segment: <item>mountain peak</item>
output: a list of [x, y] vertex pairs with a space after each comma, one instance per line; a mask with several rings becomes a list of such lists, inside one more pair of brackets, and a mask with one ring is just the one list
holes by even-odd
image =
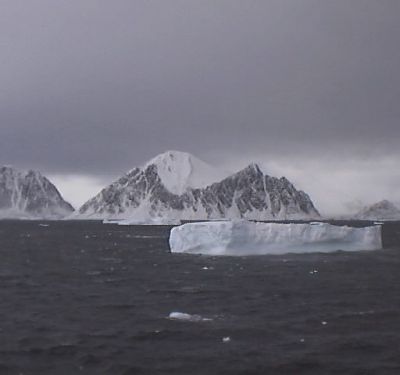
[[369, 206], [368, 208], [371, 209], [377, 209], [394, 210], [399, 210], [394, 203], [393, 203], [386, 199], [385, 199]]
[[258, 164], [254, 162], [250, 163], [247, 167], [247, 169], [251, 169], [255, 171], [258, 174], [264, 174], [259, 165], [260, 164]]
[[374, 204], [373, 206], [388, 207], [389, 207], [391, 208], [396, 207], [393, 203], [386, 199], [384, 199]]
[[175, 150], [168, 150], [154, 157], [145, 163], [144, 167], [154, 164], [157, 165], [161, 163], [178, 163], [184, 161], [188, 161], [192, 159], [195, 159], [195, 157], [189, 153]]
[[164, 186], [172, 193], [177, 195], [181, 195], [189, 188], [201, 188], [219, 180], [224, 176], [224, 172], [219, 170], [197, 158], [189, 153], [173, 150], [169, 150], [153, 158], [144, 164], [142, 168], [144, 170], [151, 166], [156, 166], [158, 174]]
[[0, 218], [59, 218], [70, 214], [74, 209], [68, 202], [64, 201], [61, 195], [55, 186], [45, 177], [39, 172], [32, 170], [22, 172], [11, 167], [0, 167]]
[[371, 220], [400, 220], [400, 209], [394, 204], [385, 198], [384, 200], [378, 202], [364, 208], [356, 214], [356, 218], [360, 219]]

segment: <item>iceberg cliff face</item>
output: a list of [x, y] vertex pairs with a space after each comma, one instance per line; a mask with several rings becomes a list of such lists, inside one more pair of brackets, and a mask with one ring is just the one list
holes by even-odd
[[61, 195], [56, 188], [46, 177], [35, 171], [21, 172], [9, 167], [0, 167], [0, 218], [33, 218], [56, 219], [61, 218], [70, 214], [74, 211], [73, 207], [63, 199]]
[[296, 253], [344, 251], [375, 250], [382, 248], [381, 233], [381, 226], [375, 226], [363, 228], [340, 227], [324, 223], [308, 224], [257, 223], [244, 221], [226, 221], [224, 222], [207, 222], [189, 223], [172, 228], [169, 240], [171, 251], [175, 253], [185, 253], [211, 255], [226, 255], [239, 256], [273, 254]]
[[[169, 152], [157, 157], [141, 168], [135, 168], [115, 182], [104, 189], [96, 196], [84, 204], [79, 210], [76, 218], [99, 218], [103, 219], [114, 218], [152, 221], [156, 218], [169, 219], [173, 221], [180, 220], [195, 220], [233, 218], [241, 218], [262, 220], [275, 219], [296, 219], [318, 217], [319, 215], [308, 195], [298, 190], [284, 177], [279, 179], [264, 174], [256, 164], [250, 165], [246, 168], [217, 182], [204, 186], [217, 177], [218, 173], [210, 167], [205, 167], [206, 164], [188, 154]], [[204, 175], [212, 169], [209, 176]]]

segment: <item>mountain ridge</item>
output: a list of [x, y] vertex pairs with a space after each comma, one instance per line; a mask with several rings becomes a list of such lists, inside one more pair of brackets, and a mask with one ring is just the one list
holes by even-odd
[[[121, 219], [136, 218], [141, 221], [163, 218], [170, 220], [193, 220], [234, 218], [241, 218], [258, 220], [315, 218], [320, 216], [308, 195], [302, 191], [298, 191], [290, 181], [284, 177], [278, 178], [264, 174], [256, 163], [252, 163], [243, 169], [224, 178], [202, 187], [185, 186], [172, 191], [167, 186], [159, 172], [160, 165], [151, 161], [158, 160], [159, 154], [141, 167], [133, 168], [126, 174], [105, 188], [98, 194], [86, 202], [79, 210], [74, 218]], [[196, 160], [194, 156], [181, 152], [178, 156], [183, 156], [189, 160]], [[170, 155], [169, 152], [160, 155]]]

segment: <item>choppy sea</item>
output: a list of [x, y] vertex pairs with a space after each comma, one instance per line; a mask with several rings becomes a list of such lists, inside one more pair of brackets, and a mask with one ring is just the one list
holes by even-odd
[[[168, 244], [169, 226], [130, 226], [104, 225], [98, 222], [63, 221], [55, 222], [21, 221], [0, 221], [0, 374], [26, 375], [123, 374], [233, 374], [317, 374], [400, 375], [400, 223], [386, 223], [383, 227], [384, 250], [365, 252], [345, 252], [242, 257], [208, 257], [197, 255], [170, 254]], [[175, 320], [168, 317], [173, 311], [199, 316], [192, 320]]]

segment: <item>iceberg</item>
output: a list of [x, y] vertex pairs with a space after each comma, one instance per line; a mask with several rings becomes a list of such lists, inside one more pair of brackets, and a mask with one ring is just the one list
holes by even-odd
[[171, 252], [180, 253], [201, 254], [215, 256], [224, 255], [237, 256], [275, 254], [321, 252], [372, 250], [382, 249], [381, 226], [373, 226], [361, 228], [356, 228], [345, 226], [337, 226], [325, 223], [311, 224], [293, 224], [252, 222], [243, 220], [241, 221], [213, 221], [190, 223], [175, 227], [171, 229], [169, 240]]

